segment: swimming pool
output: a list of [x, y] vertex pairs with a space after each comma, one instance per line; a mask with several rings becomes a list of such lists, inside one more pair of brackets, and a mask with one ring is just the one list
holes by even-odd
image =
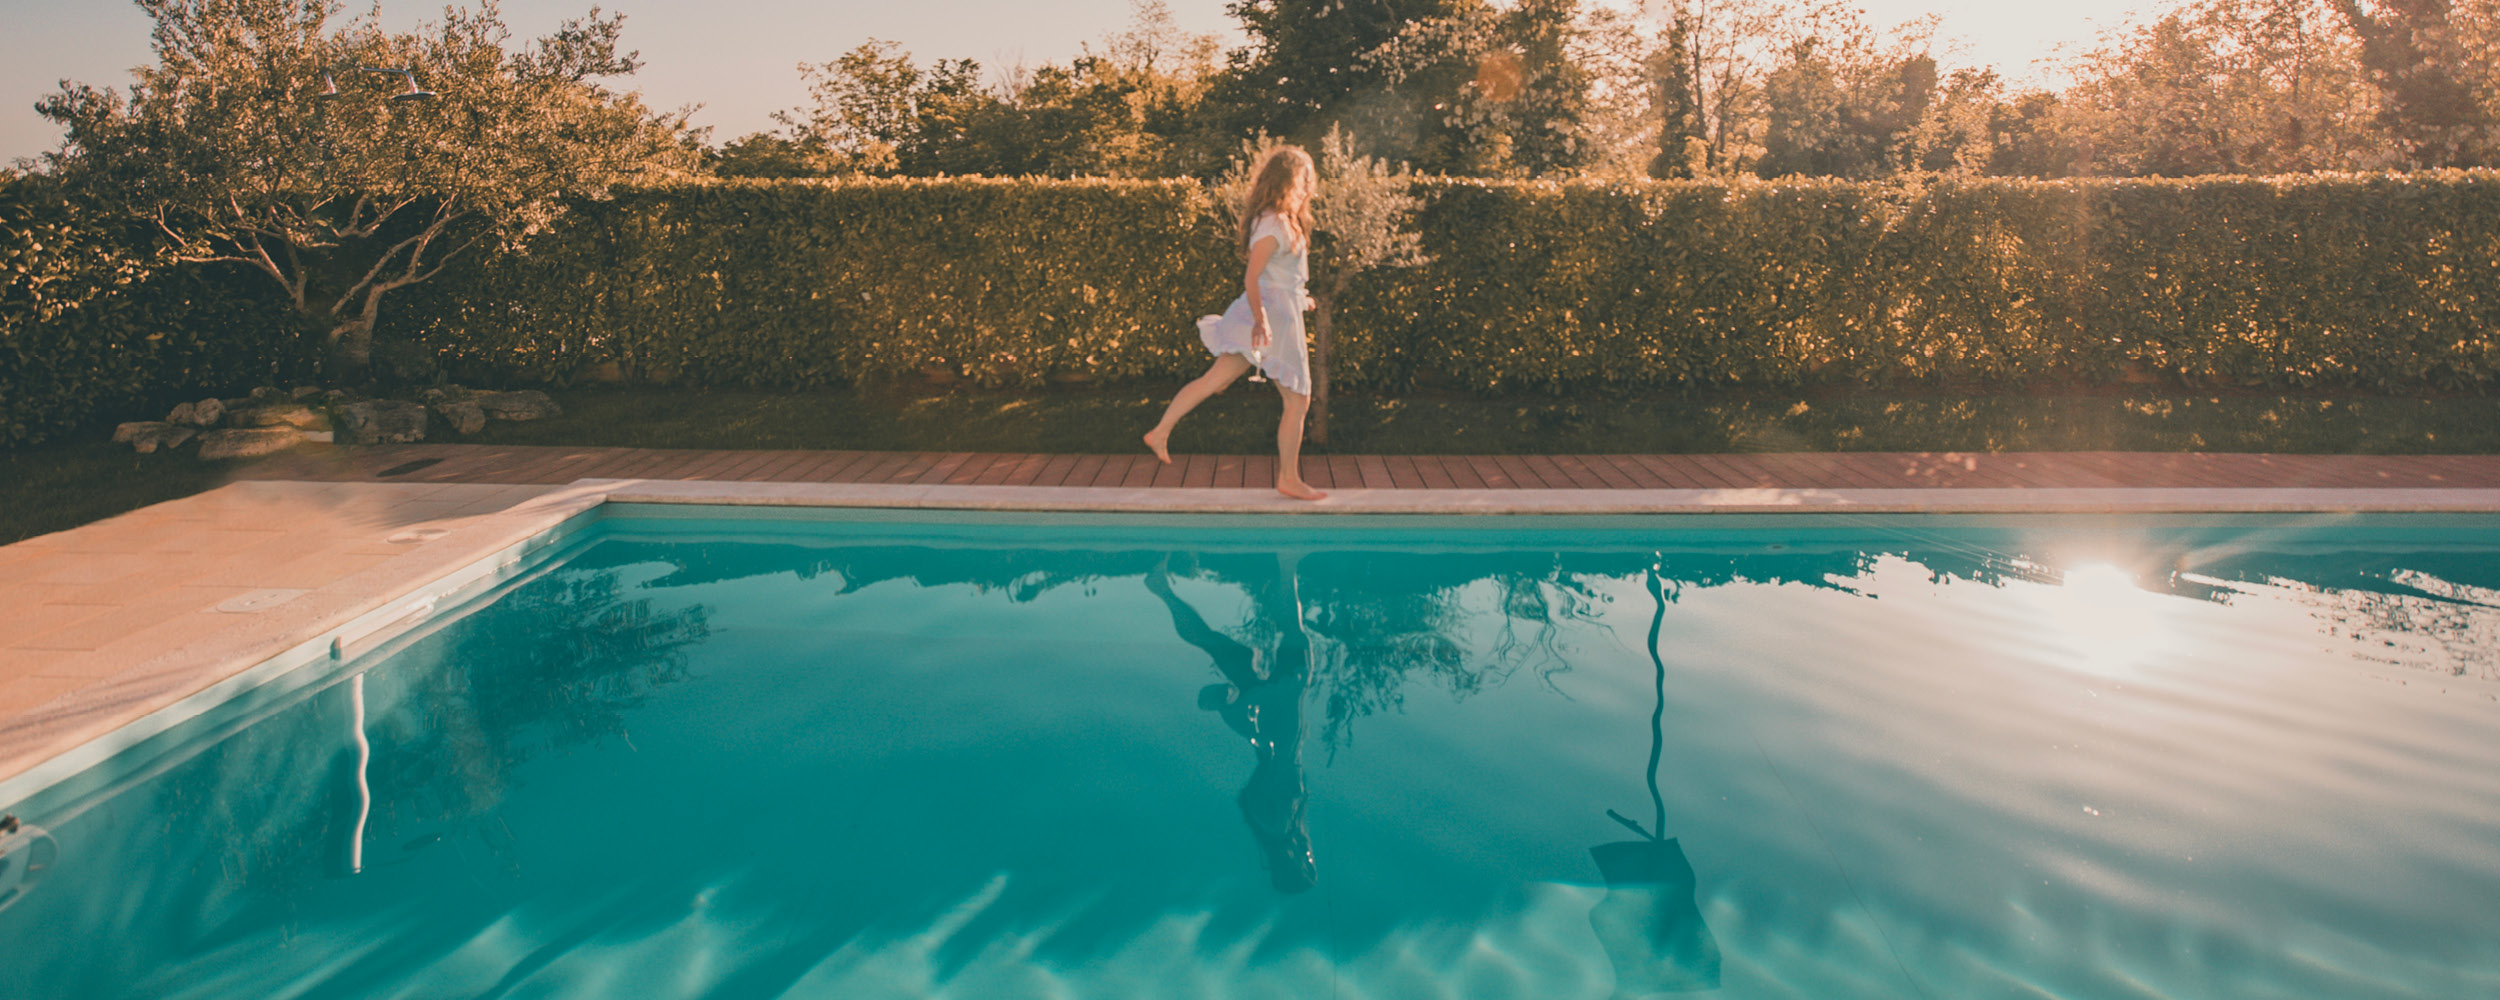
[[2500, 589], [2500, 519], [2485, 516], [1213, 518], [615, 507], [493, 594], [292, 690], [239, 699], [5, 809], [30, 824], [0, 845], [0, 997], [705, 997], [1605, 997], [1705, 991], [1728, 997], [2392, 997], [2500, 995]]

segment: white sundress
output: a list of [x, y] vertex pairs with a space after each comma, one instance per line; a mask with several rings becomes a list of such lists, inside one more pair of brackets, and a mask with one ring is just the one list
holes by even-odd
[[[1304, 313], [1307, 301], [1307, 246], [1293, 237], [1292, 231], [1275, 212], [1262, 215], [1253, 226], [1250, 243], [1272, 236], [1277, 246], [1257, 279], [1271, 340], [1255, 357], [1255, 365], [1280, 387], [1305, 396], [1311, 392]], [[1253, 359], [1251, 318], [1247, 297], [1237, 297], [1222, 316], [1202, 316], [1197, 323], [1203, 343], [1218, 358], [1229, 353]]]

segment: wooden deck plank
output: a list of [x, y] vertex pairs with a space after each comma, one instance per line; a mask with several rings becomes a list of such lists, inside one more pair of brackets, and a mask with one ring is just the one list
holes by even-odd
[[964, 485], [974, 483], [993, 465], [1005, 457], [998, 453], [972, 453], [965, 461], [938, 481], [945, 485]]
[[1036, 473], [1031, 485], [1049, 487], [1056, 487], [1061, 485], [1072, 471], [1080, 456], [1069, 454], [1051, 455]]
[[[2244, 453], [2135, 453], [2096, 451], [2020, 453], [1916, 452], [1446, 456], [1442, 455], [1305, 455], [1303, 477], [1321, 489], [1431, 490], [1474, 489], [1713, 489], [1770, 487], [1799, 489], [2044, 488], [2500, 488], [2500, 455], [2299, 455]], [[674, 449], [421, 443], [287, 453], [238, 470], [238, 478], [354, 482], [559, 484], [585, 478], [1143, 488], [1273, 488], [1276, 462], [1268, 455], [1188, 455], [1167, 466], [1145, 455]], [[378, 472], [426, 458], [436, 464], [385, 480]]]
[[783, 469], [771, 479], [777, 482], [818, 482], [827, 471], [853, 459], [859, 453], [840, 451], [816, 451], [809, 454], [808, 458]]
[[1455, 480], [1448, 471], [1440, 456], [1413, 456], [1411, 462], [1422, 484], [1421, 488], [1443, 490], [1455, 488]]
[[1216, 463], [1214, 456], [1194, 454], [1187, 457], [1182, 486], [1189, 488], [1209, 488], [1213, 485]]
[[1500, 472], [1507, 483], [1505, 488], [1518, 489], [1541, 489], [1552, 488], [1520, 456], [1504, 455], [1486, 456]]
[[1568, 458], [1567, 471], [1576, 465], [1578, 471], [1595, 476], [1607, 489], [1637, 489], [1640, 483], [1615, 467], [1611, 461], [1601, 456], [1573, 455], [1558, 457], [1558, 462]]
[[1072, 487], [1092, 487], [1099, 470], [1109, 461], [1109, 456], [1098, 454], [1079, 455], [1077, 460], [1062, 481], [1061, 485]]
[[1325, 465], [1328, 479], [1332, 485], [1318, 487], [1322, 489], [1355, 489], [1364, 487], [1363, 479], [1354, 456], [1333, 454], [1326, 457]]
[[1128, 489], [1144, 488], [1153, 485], [1157, 474], [1168, 465], [1149, 456], [1132, 457], [1128, 468], [1119, 481], [1119, 486]]
[[1448, 476], [1454, 489], [1485, 489], [1487, 485], [1482, 475], [1478, 470], [1475, 456], [1434, 456], [1444, 474]]
[[1623, 457], [1647, 470], [1663, 483], [1663, 488], [1674, 489], [1697, 489], [1706, 488], [1703, 479], [1690, 468], [1683, 456], [1671, 455], [1636, 454]]

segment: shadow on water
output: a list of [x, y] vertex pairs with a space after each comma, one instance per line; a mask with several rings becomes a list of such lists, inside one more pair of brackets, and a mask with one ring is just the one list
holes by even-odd
[[[1713, 880], [1762, 883], [1784, 873], [1710, 868], [1730, 821], [1668, 802], [1680, 770], [1670, 758], [1670, 634], [1683, 596], [1726, 587], [1796, 588], [1844, 601], [1878, 599], [1872, 580], [1893, 564], [1984, 588], [2057, 585], [2079, 557], [2018, 532], [1863, 531], [1819, 540], [1766, 532], [1694, 542], [1665, 532], [1623, 532], [1589, 544], [1410, 551], [1311, 542], [1186, 549], [1140, 544], [998, 545], [643, 538], [605, 541], [373, 669], [196, 752], [165, 776], [46, 824], [64, 842], [50, 879], [0, 908], [0, 947], [72, 933], [110, 946], [0, 964], [0, 995], [360, 996], [452, 966], [489, 970], [462, 995], [514, 996], [550, 969], [708, 927], [706, 996], [820, 995], [834, 973], [902, 995], [1023, 956], [1073, 970], [1156, 947], [1235, 970], [1298, 952], [1356, 956], [1424, 927], [1495, 909], [1518, 885], [1444, 881], [1412, 897], [1345, 907], [1331, 893], [1380, 893], [1381, 873], [1343, 868], [1356, 855], [1419, 880], [1466, 869], [1466, 859], [1332, 852], [1338, 830], [1321, 822], [1339, 754], [1356, 753], [1358, 727], [1411, 724], [1408, 699], [1432, 691], [1444, 705], [1504, 692], [1572, 702], [1580, 675], [1621, 669], [1610, 653], [1639, 648], [1648, 668], [1647, 816], [1591, 800], [1587, 812], [1632, 832], [1544, 871], [1560, 894], [1606, 973], [1589, 980], [1618, 998], [1717, 990], [1733, 981], [1741, 950], [1712, 931]], [[1030, 748], [968, 724], [964, 758], [991, 783], [919, 788], [892, 774], [835, 772], [887, 746], [862, 736], [832, 752], [779, 744], [717, 759], [772, 766], [783, 816], [678, 816], [672, 801], [630, 802], [652, 768], [700, 766], [635, 746], [645, 708], [702, 693], [710, 672], [812, 668], [830, 706], [874, 700], [847, 675], [909, 672], [860, 625], [827, 633], [815, 665], [705, 660], [729, 586], [783, 575], [830, 605], [950, 589], [1015, 606], [1104, 594], [1149, 610], [1115, 638], [1161, 657], [1202, 655], [1214, 671], [1189, 708], [1170, 698], [1140, 711], [1149, 729], [1177, 716], [1174, 756], [1210, 747], [1197, 790], [1157, 785], [1171, 841], [1206, 832], [1198, 804], [1229, 795], [1227, 871], [1198, 873], [1188, 844], [1157, 846], [1139, 871], [1185, 871], [1205, 885], [1083, 884], [1086, 874], [1015, 875], [1017, 857], [1053, 863], [1052, 844], [1118, 840], [1122, 814], [1091, 801], [1031, 803]], [[2300, 530], [2150, 534], [2093, 554], [2148, 593], [2225, 606], [2257, 596], [2296, 603], [2335, 641], [2412, 643], [2384, 656], [2432, 674], [2500, 679], [2500, 562], [2489, 545], [2316, 543]], [[605, 847], [529, 841], [533, 786], [576, 788], [567, 808], [648, 826]], [[699, 730], [721, 746], [810, 736], [719, 715]], [[319, 960], [251, 961], [273, 941], [344, 950]], [[1612, 607], [1636, 593], [1646, 604], [1645, 636]], [[959, 829], [943, 817], [994, 811], [994, 829]], [[995, 984], [1004, 996], [1072, 987], [1039, 981]], [[1225, 895], [1235, 874], [1260, 882], [1265, 897]], [[1024, 808], [1061, 827], [1018, 834]], [[704, 802], [712, 776], [696, 771], [686, 796]], [[1633, 743], [1608, 734], [1589, 741], [1608, 755]]]

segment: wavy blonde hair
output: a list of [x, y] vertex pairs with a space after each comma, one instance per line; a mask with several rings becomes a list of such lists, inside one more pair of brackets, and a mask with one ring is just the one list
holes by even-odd
[[1282, 218], [1300, 245], [1307, 248], [1313, 226], [1312, 201], [1317, 185], [1317, 171], [1310, 155], [1297, 146], [1279, 145], [1265, 154], [1251, 173], [1253, 179], [1244, 196], [1240, 216], [1240, 237], [1245, 250], [1250, 245], [1257, 220], [1272, 210]]

